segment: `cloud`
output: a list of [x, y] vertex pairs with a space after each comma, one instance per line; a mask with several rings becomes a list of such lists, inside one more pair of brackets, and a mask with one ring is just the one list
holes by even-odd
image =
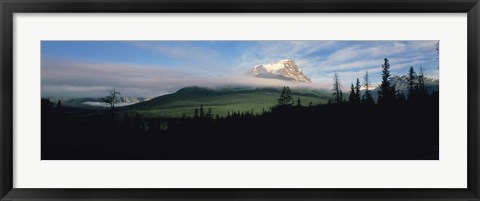
[[201, 74], [207, 72], [217, 71], [222, 72], [229, 69], [225, 69], [224, 63], [227, 59], [224, 52], [217, 48], [212, 47], [215, 42], [203, 41], [131, 41], [133, 42], [126, 42], [134, 47], [153, 54], [160, 62], [172, 63], [176, 65], [175, 68], [180, 68], [187, 69], [193, 73]]
[[103, 63], [58, 59], [44, 59], [42, 62], [41, 72], [42, 88], [42, 96], [102, 96], [109, 90], [116, 88], [121, 91], [126, 95], [157, 95], [167, 93], [170, 88], [168, 85], [176, 80], [187, 79], [188, 76], [184, 73], [165, 67], [118, 63]]
[[[70, 59], [42, 56], [42, 96], [103, 96], [109, 89], [116, 88], [124, 94], [130, 96], [156, 96], [173, 92], [183, 87], [190, 86], [202, 86], [213, 87], [234, 85], [251, 86], [280, 86], [324, 88], [330, 89], [333, 75], [336, 71], [340, 77], [343, 86], [348, 86], [358, 78], [363, 82], [364, 71], [369, 70], [371, 84], [379, 83], [382, 63], [384, 58], [390, 59], [392, 75], [404, 75], [412, 65], [417, 70], [421, 66], [425, 69], [427, 76], [438, 78], [438, 53], [435, 48], [438, 41], [220, 41], [213, 43], [203, 41], [199, 43], [192, 41], [152, 42], [127, 42], [133, 46], [132, 51], [140, 51], [153, 53], [158, 60], [170, 60], [174, 62], [163, 62], [146, 65], [135, 63], [134, 59], [129, 63], [121, 63], [113, 61], [103, 61], [84, 59]], [[312, 79], [312, 84], [303, 85], [279, 80], [249, 77], [245, 74], [252, 66], [274, 62], [286, 58], [295, 60], [299, 66], [308, 77]]]
[[332, 79], [335, 72], [340, 76], [342, 85], [348, 86], [358, 78], [363, 82], [363, 78], [366, 70], [368, 70], [370, 75], [370, 80], [372, 84], [379, 84], [381, 76], [381, 66], [385, 57], [390, 60], [392, 75], [398, 75], [405, 74], [410, 66], [417, 68], [422, 65], [427, 71], [431, 73], [430, 77], [438, 77], [438, 55], [435, 49], [437, 41], [269, 41], [267, 42], [260, 42], [246, 51], [242, 56], [238, 66], [239, 72], [249, 68], [255, 65], [273, 62], [285, 58], [294, 59], [306, 75], [311, 78], [315, 86], [320, 86], [326, 88], [331, 88]]
[[303, 85], [280, 80], [257, 78], [244, 75], [232, 75], [210, 76], [197, 75], [175, 70], [173, 68], [158, 66], [151, 66], [120, 63], [103, 63], [57, 59], [46, 59], [42, 62], [41, 75], [41, 85], [42, 97], [96, 97], [105, 96], [109, 90], [114, 88], [121, 92], [123, 96], [157, 96], [174, 92], [181, 88], [189, 86], [217, 87], [234, 86], [252, 86], [265, 87], [282, 86], [289, 85], [294, 87]]
[[165, 56], [180, 59], [198, 60], [202, 61], [209, 60], [213, 57], [219, 57], [220, 53], [214, 50], [191, 45], [187, 42], [178, 41], [173, 43], [161, 42], [155, 42], [152, 41], [148, 42], [130, 42], [128, 43], [136, 47], [146, 49]]
[[241, 54], [238, 64], [235, 66], [241, 71], [246, 71], [244, 70], [256, 65], [269, 63], [277, 61], [283, 59], [294, 59], [299, 64], [305, 64], [304, 61], [308, 61], [311, 57], [310, 55], [323, 50], [329, 49], [335, 46], [335, 41], [260, 41], [253, 46], [245, 50], [243, 54]]

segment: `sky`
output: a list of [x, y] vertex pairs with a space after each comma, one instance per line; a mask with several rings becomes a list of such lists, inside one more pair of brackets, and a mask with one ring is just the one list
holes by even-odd
[[[350, 84], [359, 78], [362, 83], [365, 71], [369, 71], [369, 80], [372, 85], [379, 85], [381, 78], [381, 68], [384, 58], [388, 58], [392, 75], [404, 75], [412, 65], [417, 72], [421, 66], [425, 71], [426, 76], [438, 79], [439, 57], [437, 46], [438, 41], [430, 41], [41, 41], [41, 92], [43, 98], [74, 97], [102, 97], [114, 88], [121, 92], [123, 96], [157, 96], [174, 92], [181, 88], [190, 86], [219, 87], [242, 86], [265, 87], [288, 86], [293, 87], [306, 87], [330, 90], [332, 85], [334, 72], [338, 74], [344, 91], [348, 91]], [[245, 72], [256, 65], [272, 63], [283, 59], [294, 60], [306, 76], [311, 79], [312, 83], [296, 83], [278, 80], [252, 77]]]

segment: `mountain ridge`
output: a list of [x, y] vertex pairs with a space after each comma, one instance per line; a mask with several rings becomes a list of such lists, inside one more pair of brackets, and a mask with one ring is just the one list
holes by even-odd
[[288, 81], [298, 82], [311, 83], [311, 80], [303, 72], [297, 65], [294, 60], [285, 59], [273, 63], [257, 65], [251, 68], [247, 73], [255, 77], [265, 78], [272, 79], [276, 79]]
[[[222, 116], [227, 115], [229, 111], [252, 111], [260, 115], [263, 111], [267, 111], [272, 107], [277, 105], [282, 89], [281, 87], [277, 88], [270, 87], [260, 88], [209, 88], [195, 87], [187, 87], [177, 90], [177, 92], [157, 97], [147, 101], [124, 107], [122, 109], [135, 111], [148, 116], [155, 116], [157, 115], [175, 117], [180, 117], [183, 115], [192, 116], [194, 110], [202, 105], [206, 109], [211, 108], [213, 113]], [[327, 103], [330, 95], [328, 91], [304, 88], [300, 89], [292, 89], [291, 95], [294, 101], [301, 100], [301, 104], [305, 106], [312, 102], [314, 105]]]

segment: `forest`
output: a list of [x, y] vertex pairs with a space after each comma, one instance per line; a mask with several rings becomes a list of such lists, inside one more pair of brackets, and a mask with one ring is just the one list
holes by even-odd
[[102, 111], [76, 111], [63, 106], [61, 100], [55, 103], [45, 98], [41, 99], [42, 141], [41, 160], [439, 160], [439, 90], [429, 92], [425, 86], [425, 77], [422, 67], [417, 74], [412, 66], [407, 73], [408, 83], [407, 93], [398, 89], [391, 83], [390, 64], [386, 57], [382, 66], [381, 83], [378, 88], [378, 98], [374, 98], [367, 70], [361, 82], [359, 78], [353, 81], [348, 92], [343, 92], [338, 73], [334, 74], [330, 100], [324, 104], [302, 102], [294, 93], [295, 89], [288, 86], [281, 87], [276, 106], [257, 112], [250, 110], [230, 110], [226, 114], [216, 114], [212, 108], [201, 104], [189, 113], [180, 117], [144, 116], [132, 111], [129, 107], [115, 107], [119, 92], [113, 89], [104, 100], [112, 106]]

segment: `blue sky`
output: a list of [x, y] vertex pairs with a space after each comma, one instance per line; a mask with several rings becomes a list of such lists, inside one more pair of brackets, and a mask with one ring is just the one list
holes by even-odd
[[[337, 71], [346, 92], [350, 83], [358, 77], [362, 80], [365, 70], [369, 70], [370, 80], [374, 86], [380, 82], [381, 65], [384, 58], [389, 58], [391, 66], [391, 75], [405, 75], [411, 65], [416, 69], [423, 67], [428, 77], [438, 78], [438, 53], [435, 48], [438, 41], [41, 41], [41, 63], [42, 97], [93, 97], [105, 95], [108, 90], [115, 88], [127, 96], [155, 96], [174, 92], [182, 87], [191, 86], [219, 87], [232, 86], [278, 86], [305, 87], [329, 89], [332, 83], [333, 75]], [[245, 73], [255, 65], [271, 63], [282, 59], [290, 59], [295, 61], [307, 77], [311, 78], [312, 84], [299, 84], [277, 80], [251, 77]]]

